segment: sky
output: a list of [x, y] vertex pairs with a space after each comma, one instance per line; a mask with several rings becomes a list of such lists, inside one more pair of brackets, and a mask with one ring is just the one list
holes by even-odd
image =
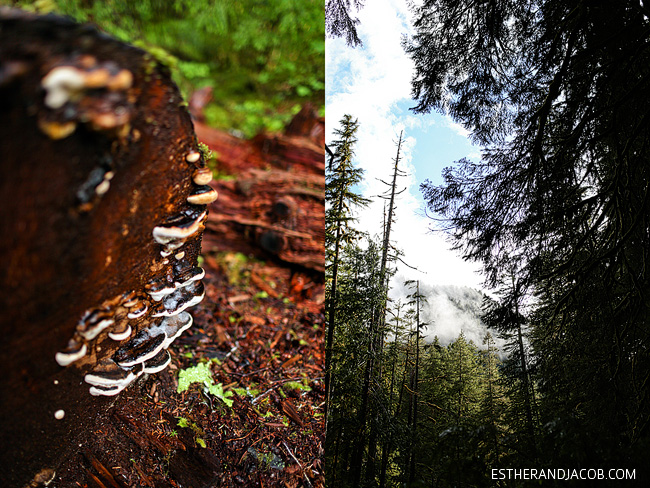
[[[401, 47], [401, 38], [410, 33], [410, 17], [405, 0], [372, 0], [358, 12], [358, 33], [363, 43], [363, 47], [351, 48], [341, 39], [326, 39], [326, 120], [327, 142], [334, 140], [333, 131], [346, 113], [359, 120], [355, 153], [357, 166], [365, 169], [365, 179], [360, 188], [364, 195], [370, 197], [385, 193], [387, 187], [378, 180], [390, 181], [400, 130], [405, 133], [400, 155], [400, 168], [409, 174], [400, 179], [398, 189], [407, 188], [397, 201], [396, 220], [391, 232], [393, 243], [404, 252], [404, 260], [419, 271], [400, 266], [397, 279], [419, 279], [431, 285], [467, 286], [479, 289], [482, 283], [478, 265], [466, 262], [452, 250], [442, 234], [430, 232], [433, 221], [424, 215], [424, 206], [419, 186], [427, 179], [440, 184], [442, 168], [464, 157], [478, 159], [481, 151], [469, 142], [466, 131], [450, 119], [437, 113], [417, 115], [408, 109], [417, 105], [411, 98], [412, 63]], [[384, 200], [376, 198], [374, 204], [359, 213], [357, 227], [374, 235], [380, 235], [382, 230]]]

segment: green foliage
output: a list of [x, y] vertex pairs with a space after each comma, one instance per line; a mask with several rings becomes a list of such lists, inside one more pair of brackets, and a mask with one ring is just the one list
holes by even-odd
[[230, 391], [224, 392], [222, 383], [215, 384], [208, 363], [200, 363], [195, 366], [187, 368], [179, 371], [178, 384], [177, 392], [180, 393], [187, 391], [190, 385], [197, 383], [203, 386], [204, 390], [222, 401], [228, 406], [231, 407], [233, 403], [233, 399], [229, 398], [234, 394]]
[[[378, 310], [380, 310], [385, 296], [385, 289], [379, 280], [381, 259], [380, 248], [371, 240], [362, 247], [355, 245], [345, 245], [340, 257], [340, 272], [337, 289], [338, 298], [336, 302], [337, 331], [332, 346], [332, 389], [329, 415], [326, 451], [330, 451], [337, 441], [346, 443], [348, 456], [341, 465], [350, 465], [353, 446], [366, 431], [365, 424], [360, 423], [359, 417], [362, 411], [364, 384], [368, 361], [372, 359], [375, 354], [371, 346], [372, 341], [370, 332]], [[333, 486], [343, 486], [343, 479], [349, 475], [346, 470], [339, 472], [333, 470], [327, 472], [326, 477]], [[374, 396], [379, 402], [381, 393], [377, 391]]]
[[345, 246], [349, 246], [358, 234], [350, 225], [355, 220], [351, 214], [353, 208], [368, 205], [369, 200], [355, 193], [351, 188], [362, 180], [363, 170], [354, 167], [353, 157], [358, 121], [346, 114], [341, 121], [341, 127], [334, 132], [339, 138], [332, 143], [332, 151], [326, 173], [325, 201], [326, 205], [325, 224], [325, 249], [328, 308], [328, 320], [325, 361], [326, 377], [325, 375], [326, 404], [329, 408], [332, 389], [333, 359], [333, 351], [335, 332], [337, 328], [337, 308], [339, 289], [339, 267], [342, 260], [341, 254]]
[[509, 336], [511, 356], [502, 366], [509, 399], [508, 418], [521, 464], [534, 460], [552, 465], [645, 460], [650, 439], [650, 415], [650, 329], [650, 275], [647, 264], [650, 257], [650, 117], [650, 54], [647, 7], [625, 2], [586, 2], [579, 0], [506, 1], [494, 3], [440, 0], [413, 7], [416, 21], [415, 35], [404, 43], [416, 66], [413, 87], [418, 111], [444, 110], [470, 131], [472, 138], [485, 147], [480, 163], [464, 159], [444, 171], [444, 185], [423, 184], [422, 188], [429, 211], [439, 220], [465, 258], [481, 262], [488, 284], [500, 295], [492, 319]]
[[340, 128], [335, 129], [335, 134], [338, 138], [330, 144], [333, 155], [329, 161], [326, 174], [326, 218], [325, 222], [326, 230], [326, 258], [332, 263], [336, 258], [336, 253], [343, 243], [350, 243], [359, 235], [351, 226], [355, 219], [352, 213], [358, 208], [366, 207], [370, 201], [356, 192], [355, 188], [363, 179], [364, 170], [356, 167], [354, 160], [354, 148], [357, 141], [356, 136], [359, 126], [359, 122], [347, 113], [340, 121]]
[[250, 447], [247, 451], [261, 466], [263, 469], [267, 469], [272, 468], [272, 469], [281, 470], [285, 468], [285, 465], [281, 458], [272, 452], [264, 453], [260, 451], [253, 447]]
[[215, 157], [212, 150], [205, 144], [199, 141], [198, 146], [199, 150], [204, 161], [208, 162]]
[[356, 26], [360, 21], [352, 16], [352, 8], [359, 9], [363, 6], [363, 0], [326, 0], [325, 7], [327, 34], [333, 37], [344, 37], [348, 45], [353, 47], [360, 46], [362, 43], [358, 35]]
[[[197, 436], [202, 436], [206, 433], [195, 423], [190, 421], [186, 418], [182, 417], [177, 417], [178, 421], [176, 425], [182, 428], [189, 428], [194, 432], [195, 436], [195, 442], [203, 448], [207, 447], [206, 443], [204, 439]], [[173, 438], [177, 436], [177, 433], [174, 429], [170, 434]]]
[[217, 257], [217, 262], [219, 262], [224, 270], [228, 279], [229, 284], [234, 285], [241, 284], [244, 279], [248, 277], [248, 270], [249, 258], [242, 253], [225, 252], [219, 254]]
[[260, 130], [281, 130], [294, 112], [296, 106], [308, 101], [321, 108], [324, 102], [324, 12], [320, 2], [312, 0], [280, 0], [272, 2], [221, 0], [145, 0], [134, 2], [123, 0], [101, 1], [71, 0], [12, 0], [11, 4], [39, 12], [55, 12], [68, 15], [79, 21], [95, 23], [102, 29], [123, 41], [132, 43], [146, 50], [158, 61], [168, 66], [186, 99], [197, 88], [212, 86], [214, 101], [204, 109], [207, 122], [226, 129], [237, 129], [249, 138]]

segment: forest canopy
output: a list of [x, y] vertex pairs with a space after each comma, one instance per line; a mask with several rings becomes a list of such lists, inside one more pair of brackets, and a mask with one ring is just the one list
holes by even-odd
[[[420, 186], [434, 229], [445, 234], [462, 256], [483, 266], [485, 296], [479, 318], [490, 331], [479, 345], [463, 335], [445, 344], [435, 337], [438, 324], [423, 322], [422, 308], [427, 299], [417, 281], [403, 284], [411, 290], [406, 300], [392, 302], [387, 296], [397, 251], [386, 237], [391, 219], [386, 205], [382, 238], [365, 237], [328, 250], [329, 324], [336, 326], [330, 351], [331, 386], [326, 453], [326, 476], [331, 486], [540, 486], [540, 479], [491, 479], [494, 469], [585, 470], [584, 476], [620, 476], [648, 482], [647, 455], [650, 449], [650, 286], [647, 268], [650, 249], [650, 11], [646, 2], [564, 0], [488, 1], [425, 0], [412, 5], [413, 34], [402, 42], [415, 66], [412, 88], [416, 114], [439, 110], [464, 127], [482, 151], [480, 158], [449, 162], [440, 185], [427, 181]], [[342, 37], [354, 31], [353, 3], [331, 1], [331, 6], [345, 7], [351, 23], [333, 15], [327, 22], [341, 21], [329, 34]], [[381, 266], [386, 252], [393, 254], [386, 269]], [[549, 486], [566, 484], [546, 479]]]

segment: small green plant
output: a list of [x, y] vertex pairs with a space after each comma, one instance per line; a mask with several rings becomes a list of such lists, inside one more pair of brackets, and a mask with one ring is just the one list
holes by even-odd
[[307, 381], [306, 379], [301, 382], [296, 381], [292, 381], [286, 382], [283, 386], [284, 389], [288, 390], [292, 389], [296, 389], [306, 391], [311, 391], [311, 387], [307, 384], [308, 380]]
[[249, 263], [248, 257], [242, 253], [238, 252], [234, 253], [228, 252], [220, 255], [220, 260], [223, 264], [223, 268], [225, 269], [229, 284], [237, 286], [247, 274]]
[[248, 453], [260, 464], [263, 469], [267, 469], [271, 468], [281, 470], [285, 468], [285, 465], [282, 459], [278, 456], [271, 452], [265, 453], [259, 451], [253, 447], [248, 448]]
[[[190, 421], [184, 417], [177, 417], [178, 421], [177, 425], [182, 428], [190, 428], [194, 433], [197, 437], [195, 437], [195, 442], [203, 448], [207, 447], [206, 443], [204, 439], [198, 436], [204, 436], [205, 432], [195, 423]], [[176, 436], [177, 434], [175, 430], [169, 435], [172, 436]]]
[[246, 388], [233, 388], [232, 391], [241, 397], [248, 397], [253, 398], [259, 395], [260, 391], [257, 389], [252, 389], [248, 387]]
[[232, 392], [225, 392], [221, 383], [215, 385], [208, 363], [200, 363], [195, 366], [180, 370], [179, 374], [177, 391], [180, 393], [187, 391], [190, 385], [197, 383], [203, 386], [204, 390], [208, 393], [224, 402], [227, 406], [231, 407], [234, 400], [228, 397], [234, 396]]

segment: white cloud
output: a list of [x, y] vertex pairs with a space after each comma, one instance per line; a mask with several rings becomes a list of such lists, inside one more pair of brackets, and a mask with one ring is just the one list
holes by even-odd
[[447, 115], [444, 119], [446, 123], [446, 126], [453, 130], [457, 134], [465, 138], [469, 138], [470, 133], [465, 127], [458, 123], [454, 121]]
[[[427, 231], [432, 221], [423, 216], [416, 171], [412, 161], [416, 140], [409, 136], [409, 129], [422, 128], [433, 123], [431, 118], [420, 116], [399, 108], [398, 104], [410, 101], [413, 66], [401, 47], [401, 36], [409, 33], [409, 13], [403, 0], [372, 0], [359, 13], [359, 34], [364, 44], [362, 48], [349, 48], [341, 39], [328, 39], [326, 46], [326, 118], [328, 141], [332, 140], [332, 132], [344, 115], [348, 113], [359, 120], [358, 142], [355, 149], [356, 161], [365, 171], [365, 181], [361, 188], [366, 197], [384, 193], [388, 188], [378, 180], [390, 181], [400, 131], [404, 130], [405, 137], [400, 154], [400, 168], [409, 174], [399, 180], [399, 188], [408, 188], [397, 200], [396, 221], [392, 231], [393, 242], [405, 252], [404, 260], [410, 265], [418, 267], [422, 272], [415, 272], [402, 266], [401, 271], [412, 278], [425, 278], [430, 283], [479, 286], [481, 279], [474, 271], [477, 267], [461, 260], [440, 235], [433, 235]], [[374, 204], [360, 213], [358, 226], [372, 235], [379, 235], [382, 230], [384, 200], [376, 198]], [[448, 119], [449, 127], [461, 133], [462, 127]]]
[[[426, 297], [425, 301], [421, 303], [421, 322], [428, 324], [423, 330], [423, 338], [427, 341], [433, 341], [436, 336], [443, 347], [455, 341], [462, 332], [467, 340], [470, 340], [481, 349], [485, 349], [483, 342], [488, 332], [487, 328], [481, 320], [483, 296], [478, 290], [463, 286], [435, 285], [429, 285], [426, 280], [420, 280], [419, 287], [420, 293]], [[391, 297], [395, 304], [399, 299], [402, 304], [409, 302], [407, 296], [415, 291], [404, 286], [405, 276], [397, 276], [391, 292]], [[500, 337], [496, 331], [490, 331], [496, 348], [503, 351], [506, 341]]]

